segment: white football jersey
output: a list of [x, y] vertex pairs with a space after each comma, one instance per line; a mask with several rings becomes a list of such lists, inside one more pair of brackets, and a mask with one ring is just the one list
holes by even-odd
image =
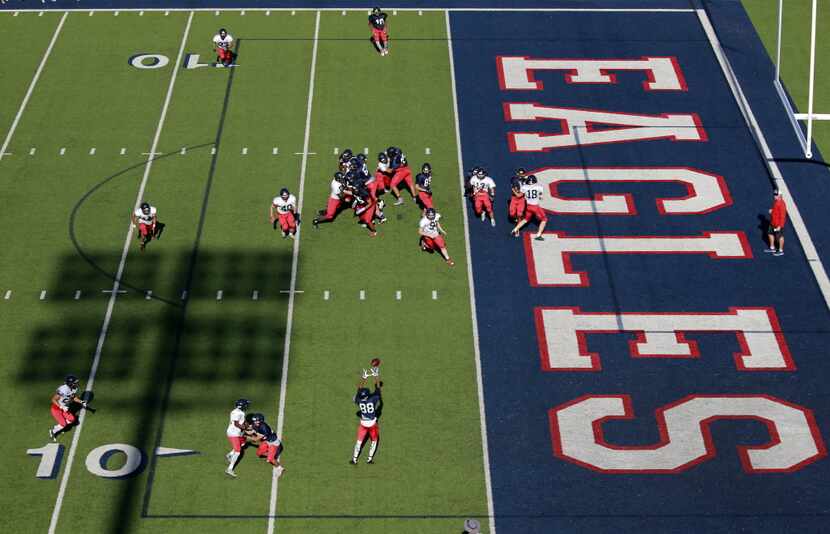
[[486, 193], [491, 194], [495, 189], [496, 185], [493, 179], [486, 175], [484, 178], [479, 178], [474, 176], [470, 180], [470, 184], [475, 194], [482, 193]]
[[544, 189], [542, 185], [537, 183], [535, 184], [526, 184], [522, 186], [521, 190], [525, 197], [528, 205], [539, 205], [541, 200]]
[[387, 161], [387, 163], [378, 162], [377, 166], [377, 170], [383, 173], [388, 173], [389, 169], [389, 165]]
[[223, 39], [218, 33], [213, 37], [213, 41], [218, 48], [229, 49], [232, 45], [233, 41], [233, 37], [228, 33]]
[[243, 431], [233, 424], [236, 422], [244, 425], [246, 414], [245, 416], [245, 412], [238, 408], [236, 408], [230, 412], [230, 419], [229, 424], [227, 428], [227, 436], [238, 437], [243, 435]]
[[332, 180], [330, 185], [331, 189], [330, 198], [333, 199], [340, 199], [340, 195], [342, 191], [343, 187], [341, 183], [336, 180]]
[[136, 218], [140, 223], [147, 224], [152, 224], [153, 220], [157, 213], [156, 208], [151, 206], [148, 214], [144, 214], [140, 207], [135, 209], [134, 214]]
[[296, 197], [290, 194], [287, 200], [285, 200], [280, 196], [274, 197], [273, 204], [277, 209], [280, 214], [287, 213], [294, 210], [296, 207]]
[[77, 396], [78, 388], [73, 388], [67, 385], [68, 384], [63, 384], [57, 388], [56, 392], [59, 396], [58, 402], [61, 406], [65, 407], [69, 407], [73, 399]]
[[441, 217], [440, 213], [436, 212], [435, 217], [433, 220], [428, 219], [426, 216], [422, 217], [419, 223], [419, 226], [422, 232], [422, 234], [432, 238], [436, 237], [440, 235], [438, 228], [438, 222]]

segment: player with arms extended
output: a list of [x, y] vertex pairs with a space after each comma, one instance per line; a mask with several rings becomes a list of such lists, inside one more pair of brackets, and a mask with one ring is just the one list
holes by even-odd
[[277, 476], [280, 476], [284, 470], [284, 467], [278, 459], [283, 449], [282, 443], [276, 434], [266, 422], [263, 414], [256, 413], [251, 416], [251, 431], [253, 435], [254, 441], [258, 446], [256, 453], [258, 458], [265, 458], [268, 463], [272, 465], [277, 472]]
[[287, 188], [282, 188], [279, 195], [273, 199], [270, 209], [270, 221], [275, 230], [279, 223], [283, 238], [289, 237], [294, 240], [297, 229], [297, 216], [295, 211], [297, 203], [296, 198]]
[[250, 401], [244, 398], [240, 398], [235, 403], [235, 407], [230, 413], [230, 417], [229, 424], [226, 431], [227, 438], [233, 448], [226, 455], [226, 459], [228, 466], [225, 473], [230, 476], [236, 478], [237, 476], [234, 470], [236, 464], [246, 443], [245, 431], [248, 430], [247, 425], [245, 411], [250, 406]]
[[[357, 432], [357, 439], [350, 464], [356, 465], [364, 442], [368, 434], [371, 442], [367, 460], [367, 464], [372, 464], [379, 440], [379, 419], [382, 406], [381, 391], [382, 384], [379, 371], [380, 359], [376, 358], [371, 361], [372, 368], [368, 371], [364, 369], [362, 373], [362, 378], [357, 385], [357, 391], [353, 400], [359, 409], [356, 414], [359, 419], [359, 424]], [[371, 376], [375, 387], [372, 393], [366, 386], [367, 379]]]
[[371, 14], [369, 16], [369, 25], [372, 30], [372, 42], [379, 54], [382, 56], [388, 55], [388, 36], [386, 22], [387, 14], [381, 11], [380, 7], [374, 7]]
[[228, 67], [233, 66], [234, 54], [232, 50], [234, 41], [232, 36], [228, 33], [226, 29], [221, 28], [217, 34], [212, 39], [215, 50], [217, 54], [217, 67]]
[[52, 441], [57, 441], [57, 436], [61, 433], [68, 430], [77, 423], [77, 415], [72, 409], [73, 405], [79, 405], [83, 408], [87, 408], [87, 403], [78, 396], [79, 384], [79, 379], [73, 375], [68, 375], [62, 385], [57, 388], [51, 399], [51, 414], [56, 423], [49, 431], [49, 436]]
[[424, 214], [419, 223], [420, 246], [422, 251], [432, 253], [438, 250], [441, 255], [449, 266], [454, 266], [454, 262], [449, 256], [443, 236], [446, 232], [439, 223], [441, 216], [434, 208], [428, 208], [424, 210]]

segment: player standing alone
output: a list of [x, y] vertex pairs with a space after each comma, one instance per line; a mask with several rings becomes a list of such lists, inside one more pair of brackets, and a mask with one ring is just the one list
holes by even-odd
[[784, 253], [783, 249], [784, 245], [783, 227], [786, 222], [787, 213], [786, 206], [779, 190], [775, 188], [774, 193], [774, 200], [771, 209], [769, 210], [770, 218], [767, 235], [767, 240], [769, 248], [765, 251], [771, 253], [775, 256], [782, 256]]
[[246, 399], [243, 398], [236, 400], [235, 407], [230, 413], [230, 420], [226, 432], [227, 438], [233, 448], [226, 455], [226, 459], [229, 464], [225, 472], [229, 476], [236, 478], [237, 476], [234, 470], [236, 464], [246, 443], [246, 439], [244, 434], [247, 427], [245, 411], [250, 406], [250, 401]]
[[475, 214], [480, 217], [483, 222], [485, 219], [485, 214], [490, 220], [491, 226], [495, 227], [496, 223], [494, 215], [492, 201], [495, 195], [496, 184], [483, 168], [477, 167], [474, 171], [469, 183], [472, 189], [473, 203]]
[[388, 36], [386, 22], [387, 14], [382, 12], [379, 7], [374, 7], [370, 16], [369, 17], [369, 25], [372, 30], [372, 42], [376, 49], [380, 54], [382, 56], [388, 55]]
[[56, 423], [49, 431], [49, 436], [52, 441], [56, 441], [57, 435], [65, 431], [76, 424], [77, 416], [71, 409], [74, 403], [86, 409], [87, 405], [78, 395], [79, 381], [75, 375], [68, 375], [65, 379], [65, 383], [58, 387], [51, 400], [51, 414]]
[[297, 230], [296, 205], [296, 198], [286, 187], [280, 190], [280, 195], [274, 198], [270, 210], [270, 221], [274, 229], [278, 223], [282, 231], [283, 238], [289, 237], [294, 239]]
[[421, 250], [431, 253], [437, 250], [449, 266], [454, 266], [454, 262], [449, 256], [445, 242], [442, 236], [447, 234], [439, 223], [441, 215], [432, 208], [427, 208], [419, 223], [419, 230]]
[[154, 237], [158, 237], [160, 233], [160, 225], [158, 224], [157, 209], [146, 202], [142, 202], [138, 209], [137, 207], [131, 217], [133, 225], [138, 226], [139, 232], [139, 239], [141, 240], [140, 251], [144, 251], [146, 246]]
[[212, 39], [217, 56], [217, 67], [229, 67], [233, 65], [234, 55], [235, 55], [232, 50], [233, 46], [233, 37], [228, 33], [226, 29], [221, 28], [218, 33]]
[[374, 391], [370, 392], [365, 386], [370, 373], [364, 370], [362, 378], [358, 385], [357, 392], [353, 400], [358, 407], [357, 417], [359, 418], [359, 423], [356, 442], [350, 463], [356, 465], [364, 441], [368, 433], [371, 442], [367, 460], [368, 465], [372, 463], [377, 448], [379, 437], [379, 427], [378, 420], [382, 403], [381, 396], [381, 389], [382, 385], [379, 379], [378, 359], [372, 361], [373, 366], [371, 373], [374, 383]]

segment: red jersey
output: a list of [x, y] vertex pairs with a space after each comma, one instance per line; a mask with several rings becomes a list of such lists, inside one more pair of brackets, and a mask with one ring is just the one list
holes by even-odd
[[787, 212], [783, 198], [779, 197], [774, 200], [771, 211], [770, 224], [777, 229], [783, 227], [786, 222]]

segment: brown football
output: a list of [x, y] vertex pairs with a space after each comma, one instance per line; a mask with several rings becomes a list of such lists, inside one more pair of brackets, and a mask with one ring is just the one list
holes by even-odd
[[371, 360], [371, 366], [373, 367], [377, 367], [381, 365], [381, 361], [379, 358], [375, 358]]

